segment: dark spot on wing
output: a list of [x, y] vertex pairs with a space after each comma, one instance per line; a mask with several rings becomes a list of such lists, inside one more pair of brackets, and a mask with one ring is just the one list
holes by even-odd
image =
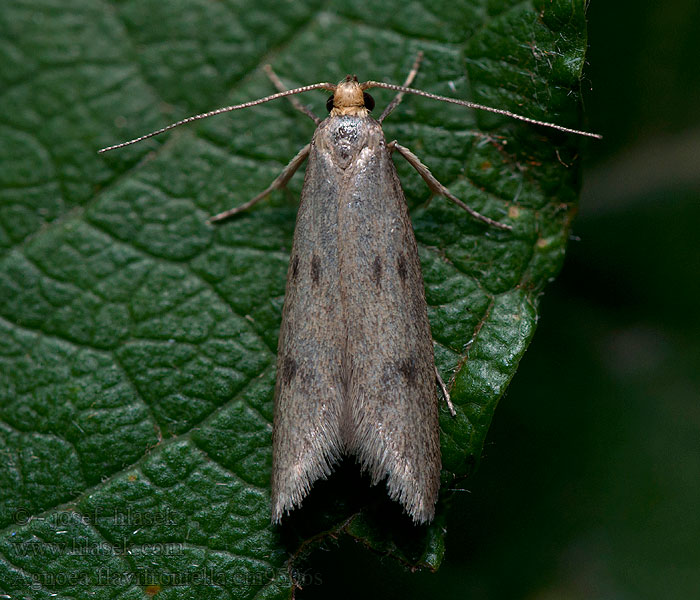
[[314, 254], [311, 261], [311, 276], [313, 284], [318, 284], [320, 279], [320, 275], [321, 267], [320, 260], [318, 256]]
[[282, 362], [280, 368], [280, 375], [282, 383], [286, 385], [289, 384], [296, 374], [297, 370], [297, 363], [292, 357], [287, 356], [282, 359]]
[[416, 362], [414, 357], [412, 356], [400, 360], [397, 365], [398, 370], [402, 376], [406, 381], [410, 385], [415, 385], [417, 381]]
[[400, 279], [402, 283], [406, 283], [407, 271], [407, 266], [405, 257], [403, 253], [401, 253], [398, 258], [397, 263], [397, 271]]
[[299, 255], [295, 255], [292, 259], [290, 274], [291, 280], [295, 282], [298, 274], [299, 258]]
[[380, 256], [376, 256], [373, 263], [371, 277], [376, 286], [380, 287], [381, 285], [382, 265], [382, 261]]

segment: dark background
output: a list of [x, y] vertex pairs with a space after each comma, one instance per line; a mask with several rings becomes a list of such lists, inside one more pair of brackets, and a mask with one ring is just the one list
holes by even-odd
[[[310, 560], [323, 586], [309, 586], [300, 597], [353, 597], [503, 599], [700, 599], [700, 301], [700, 114], [700, 4], [695, 0], [674, 0], [664, 3], [596, 0], [589, 7], [589, 64], [583, 84], [588, 129], [605, 134], [605, 141], [588, 144], [580, 210], [563, 272], [542, 297], [541, 323], [519, 371], [497, 410], [479, 471], [456, 496], [448, 522], [447, 557], [438, 574], [411, 574], [349, 541], [340, 542], [343, 553], [317, 551]], [[356, 574], [359, 587], [348, 582], [348, 564]]]

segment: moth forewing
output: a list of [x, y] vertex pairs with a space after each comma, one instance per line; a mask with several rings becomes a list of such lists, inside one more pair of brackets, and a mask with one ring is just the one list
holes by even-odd
[[318, 152], [316, 143], [312, 142], [304, 182], [291, 253], [278, 347], [273, 436], [273, 464], [271, 487], [273, 522], [279, 522], [283, 515], [300, 504], [315, 480], [330, 474], [330, 468], [344, 450], [340, 430], [344, 406], [344, 382], [343, 373], [345, 346], [341, 292], [338, 280], [339, 250], [337, 243], [338, 231], [338, 189], [338, 174], [330, 172]]
[[[356, 157], [344, 173], [344, 184], [339, 213], [340, 280], [347, 326], [348, 415], [343, 425], [345, 447], [350, 454], [356, 455], [376, 483], [386, 478], [390, 496], [400, 502], [413, 520], [420, 523], [432, 520], [438, 493], [441, 462], [439, 443], [438, 402], [432, 339], [416, 242], [400, 182], [379, 123], [369, 116], [351, 125], [360, 132]], [[328, 125], [329, 132], [348, 130], [348, 124], [341, 122]]]

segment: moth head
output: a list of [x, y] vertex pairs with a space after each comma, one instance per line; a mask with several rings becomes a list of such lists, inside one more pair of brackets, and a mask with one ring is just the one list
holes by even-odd
[[347, 75], [343, 81], [339, 82], [335, 89], [333, 94], [327, 100], [326, 106], [331, 116], [351, 115], [356, 116], [366, 116], [374, 107], [374, 100], [371, 95], [363, 91], [362, 87], [355, 75]]

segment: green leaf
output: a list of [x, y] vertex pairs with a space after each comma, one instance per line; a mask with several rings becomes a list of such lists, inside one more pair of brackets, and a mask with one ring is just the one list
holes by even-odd
[[[269, 525], [270, 440], [276, 345], [301, 175], [267, 202], [216, 229], [205, 224], [206, 216], [249, 199], [264, 188], [313, 133], [313, 125], [282, 101], [217, 118], [99, 157], [96, 149], [135, 136], [191, 114], [269, 94], [273, 89], [259, 67], [270, 61], [288, 86], [339, 79], [349, 72], [367, 78], [401, 83], [419, 49], [426, 55], [415, 85], [430, 92], [469, 99], [571, 127], [579, 124], [578, 88], [586, 45], [583, 1], [359, 2], [113, 2], [108, 5], [72, 0], [60, 7], [9, 0], [0, 19], [3, 58], [0, 199], [0, 439], [4, 458], [0, 476], [0, 592], [8, 595], [130, 597], [285, 597], [301, 575], [294, 569], [309, 550], [343, 532], [410, 565], [437, 568], [444, 552], [445, 507], [454, 483], [474, 471], [495, 409], [534, 332], [538, 294], [561, 267], [579, 186], [579, 139], [505, 119], [409, 96], [385, 124], [386, 135], [411, 148], [443, 183], [476, 210], [513, 225], [512, 234], [488, 229], [440, 197], [427, 206], [429, 194], [421, 179], [405, 164], [398, 163], [419, 244], [438, 366], [451, 387], [457, 418], [442, 410], [443, 489], [435, 523], [414, 528], [381, 486], [370, 489], [351, 463], [315, 490], [282, 528]], [[300, 99], [322, 114], [326, 95], [308, 95]], [[392, 98], [381, 89], [374, 94], [379, 108]]]

